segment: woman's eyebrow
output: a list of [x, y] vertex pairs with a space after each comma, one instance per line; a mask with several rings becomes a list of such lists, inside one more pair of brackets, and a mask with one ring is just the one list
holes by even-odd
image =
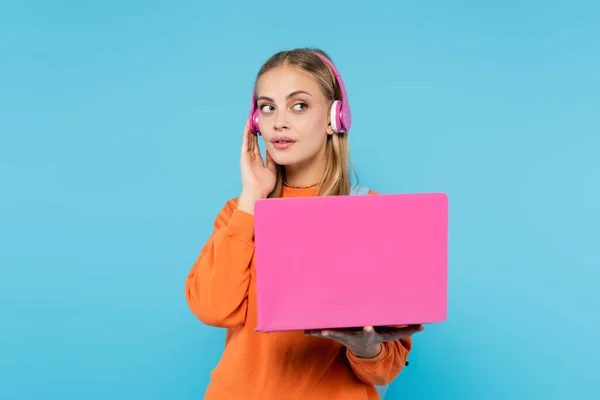
[[[299, 94], [306, 94], [312, 97], [312, 95], [306, 91], [302, 90], [297, 90], [287, 95], [286, 98], [288, 100], [294, 96], [298, 95]], [[256, 99], [259, 100], [264, 100], [273, 102], [275, 101], [271, 98], [266, 96], [260, 96]]]

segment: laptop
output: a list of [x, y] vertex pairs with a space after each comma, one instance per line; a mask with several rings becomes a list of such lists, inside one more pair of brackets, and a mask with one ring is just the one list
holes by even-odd
[[324, 196], [297, 198], [279, 198], [258, 200], [254, 208], [257, 306], [257, 331], [267, 332], [372, 326], [393, 326], [415, 324], [429, 324], [443, 322], [447, 315], [448, 211], [448, 199], [445, 193], [425, 193], [421, 194], [384, 194], [360, 196]]

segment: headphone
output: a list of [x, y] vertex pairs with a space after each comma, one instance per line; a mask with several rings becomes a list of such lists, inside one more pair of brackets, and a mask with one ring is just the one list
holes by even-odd
[[[324, 56], [315, 52], [331, 69], [339, 85], [342, 97], [342, 100], [335, 100], [332, 105], [330, 111], [331, 126], [335, 133], [343, 133], [349, 131], [352, 121], [350, 108], [344, 83], [338, 71], [332, 62]], [[251, 132], [258, 135], [261, 135], [258, 123], [259, 109], [255, 100], [255, 94], [253, 90], [251, 107], [248, 122]]]

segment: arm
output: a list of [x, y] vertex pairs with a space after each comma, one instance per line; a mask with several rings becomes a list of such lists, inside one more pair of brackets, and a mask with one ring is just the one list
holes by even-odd
[[[389, 384], [398, 376], [405, 365], [412, 346], [412, 337], [405, 338], [390, 342], [384, 342], [380, 344], [381, 350], [379, 354], [371, 358], [362, 358], [355, 355], [350, 350], [346, 349], [346, 354], [352, 369], [358, 378], [365, 383], [381, 386]], [[369, 195], [378, 195], [379, 193], [373, 190], [369, 190]]]
[[[409, 354], [412, 348], [412, 335], [423, 330], [423, 325], [406, 325], [382, 327], [376, 329], [372, 326], [365, 326], [362, 330], [341, 328], [320, 330], [307, 330], [304, 334], [335, 340], [344, 345], [347, 359], [351, 368], [355, 374], [362, 382], [376, 386], [384, 386], [390, 383], [399, 375], [406, 363]], [[368, 195], [378, 195], [376, 191], [370, 190]]]
[[201, 321], [210, 326], [223, 327], [230, 327], [244, 324], [246, 319], [248, 289], [250, 282], [250, 264], [254, 254], [254, 221], [252, 215], [236, 208], [236, 200], [231, 200], [223, 208], [214, 223], [214, 231], [199, 255], [186, 279], [185, 288], [186, 299], [191, 310]]
[[381, 352], [376, 356], [372, 358], [359, 358], [347, 349], [346, 354], [352, 369], [358, 378], [365, 383], [381, 386], [391, 383], [401, 372], [406, 362], [412, 347], [412, 340], [410, 336], [396, 341], [385, 342], [381, 343]]

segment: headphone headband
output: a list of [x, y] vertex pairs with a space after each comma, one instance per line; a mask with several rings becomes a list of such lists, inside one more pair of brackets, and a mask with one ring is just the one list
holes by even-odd
[[319, 53], [316, 53], [331, 69], [339, 85], [342, 98], [339, 109], [335, 109], [335, 115], [333, 108], [336, 104], [336, 101], [332, 106], [331, 114], [333, 122], [335, 116], [338, 123], [337, 127], [340, 128], [334, 130], [339, 133], [346, 132], [350, 129], [352, 120], [350, 107], [344, 83], [342, 77], [332, 61]]
[[[320, 57], [329, 67], [339, 85], [342, 98], [341, 100], [334, 100], [330, 110], [330, 117], [333, 130], [337, 133], [341, 133], [349, 131], [352, 121], [351, 112], [343, 79], [335, 66], [328, 58], [321, 54], [313, 51], [313, 53]], [[252, 100], [250, 114], [248, 121], [251, 131], [255, 134], [260, 135], [258, 121], [259, 110], [255, 100], [255, 94], [253, 90], [252, 95]]]

